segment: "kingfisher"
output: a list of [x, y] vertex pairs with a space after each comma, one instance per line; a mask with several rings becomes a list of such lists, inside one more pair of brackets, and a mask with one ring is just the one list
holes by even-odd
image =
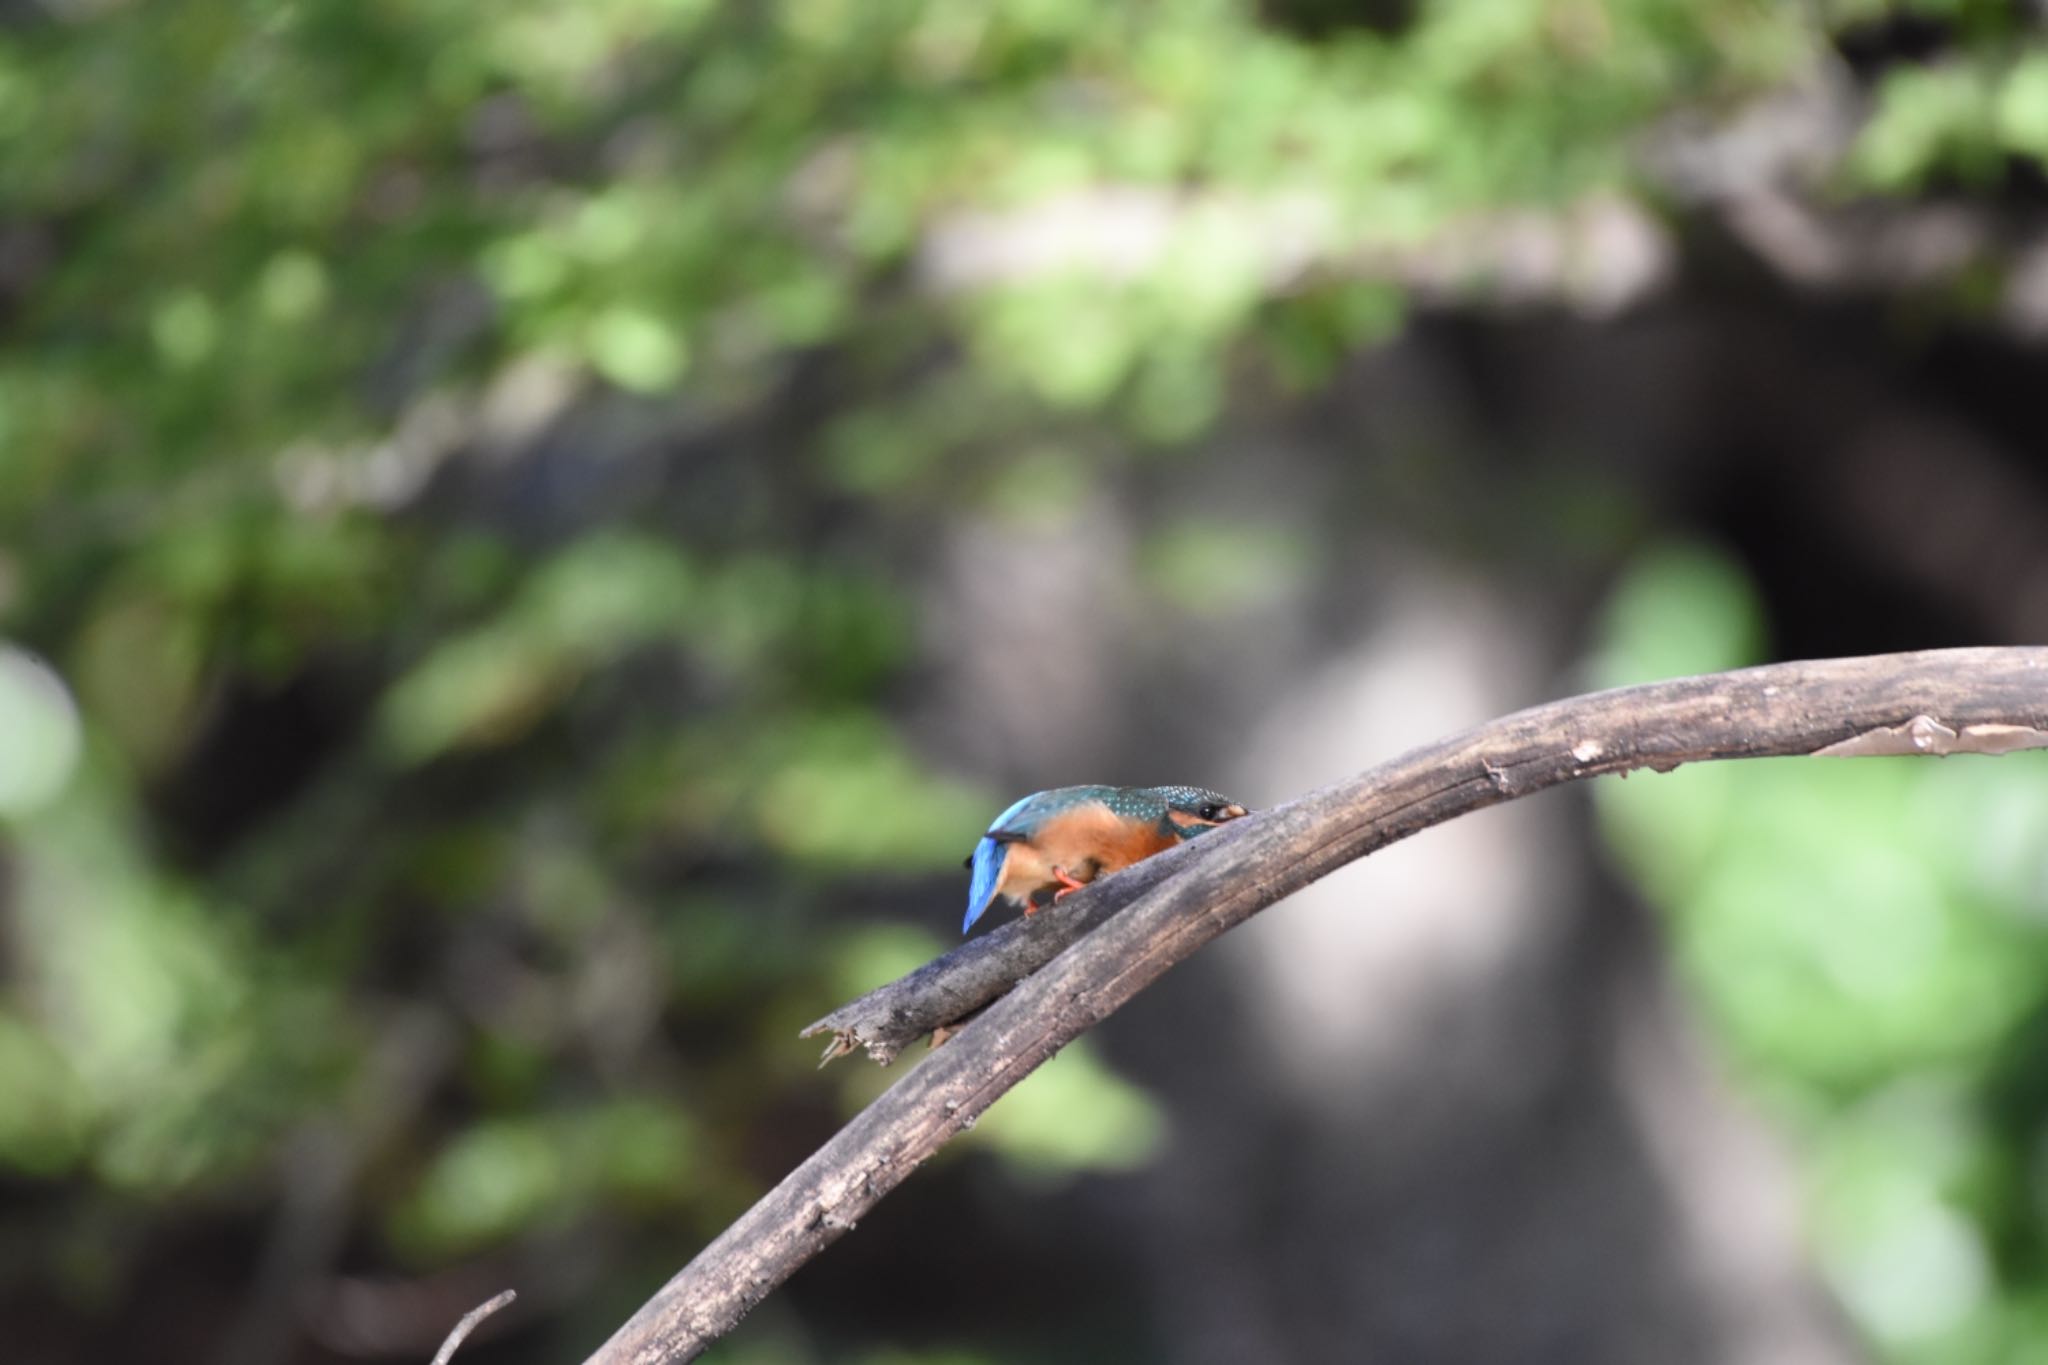
[[966, 933], [997, 898], [1020, 906], [1027, 915], [1108, 873], [1117, 871], [1218, 825], [1248, 814], [1248, 808], [1206, 788], [1187, 786], [1126, 787], [1083, 785], [1042, 791], [1019, 800], [997, 817], [963, 865], [973, 872], [962, 933]]

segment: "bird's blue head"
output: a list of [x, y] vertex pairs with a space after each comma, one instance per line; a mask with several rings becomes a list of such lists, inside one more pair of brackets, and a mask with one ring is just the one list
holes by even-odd
[[1247, 815], [1246, 807], [1212, 790], [1189, 786], [1162, 786], [1145, 789], [1165, 803], [1165, 820], [1185, 839], [1220, 824]]

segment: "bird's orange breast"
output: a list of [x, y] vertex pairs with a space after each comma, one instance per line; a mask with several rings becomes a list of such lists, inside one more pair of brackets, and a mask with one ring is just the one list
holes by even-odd
[[1051, 866], [1062, 867], [1078, 881], [1090, 881], [1105, 873], [1116, 871], [1173, 845], [1178, 840], [1151, 821], [1127, 819], [1098, 804], [1090, 803], [1054, 815], [1013, 851], [1012, 862], [1038, 865], [1033, 870], [1042, 872], [1042, 883], [1052, 881]]

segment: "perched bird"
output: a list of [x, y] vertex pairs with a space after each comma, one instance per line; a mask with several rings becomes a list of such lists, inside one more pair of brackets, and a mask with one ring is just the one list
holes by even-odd
[[1022, 799], [998, 816], [964, 864], [973, 873], [963, 928], [966, 933], [996, 898], [1019, 904], [1027, 915], [1104, 874], [1127, 866], [1226, 821], [1245, 816], [1247, 808], [1215, 792], [1189, 786], [1123, 787], [1084, 785], [1046, 790]]

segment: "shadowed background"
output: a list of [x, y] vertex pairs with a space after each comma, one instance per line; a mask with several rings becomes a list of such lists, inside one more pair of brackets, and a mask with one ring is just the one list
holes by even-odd
[[[1591, 687], [1786, 658], [2048, 637], [2048, 490], [2039, 421], [2048, 302], [2048, 36], [2031, 4], [1609, 0], [867, 3], [18, 0], [0, 4], [0, 1331], [9, 1361], [419, 1362], [466, 1309], [506, 1286], [522, 1296], [460, 1353], [474, 1365], [573, 1360], [892, 1076], [855, 1060], [820, 1073], [798, 1026], [948, 946], [966, 894], [960, 855], [1016, 795], [1065, 782], [1200, 783], [1263, 806], [1495, 713]], [[2000, 1362], [2036, 1359], [2047, 1323], [2048, 782], [2025, 755], [1995, 762], [1740, 763], [1551, 794], [1438, 829], [1319, 884], [1217, 945], [1048, 1066], [716, 1348], [726, 1365], [1092, 1362]]]

